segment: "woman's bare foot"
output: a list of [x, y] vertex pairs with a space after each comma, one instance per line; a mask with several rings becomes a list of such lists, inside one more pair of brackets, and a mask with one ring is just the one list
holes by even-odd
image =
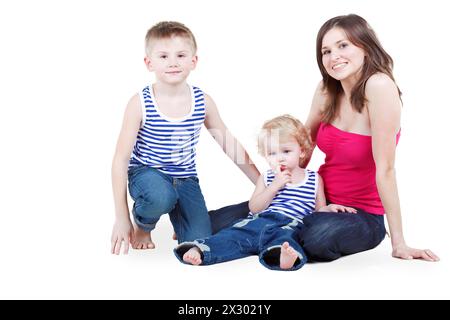
[[183, 256], [183, 261], [190, 264], [195, 265], [200, 265], [202, 262], [201, 258], [201, 254], [200, 250], [196, 247], [193, 247], [187, 251]]
[[137, 227], [136, 226], [134, 236], [134, 240], [131, 246], [135, 249], [154, 249], [155, 245], [152, 241], [150, 232], [146, 232], [141, 229]]
[[291, 247], [290, 246], [288, 242], [284, 242], [282, 245], [281, 249], [280, 258], [280, 268], [283, 269], [288, 269], [292, 268], [294, 264], [298, 257], [298, 253]]

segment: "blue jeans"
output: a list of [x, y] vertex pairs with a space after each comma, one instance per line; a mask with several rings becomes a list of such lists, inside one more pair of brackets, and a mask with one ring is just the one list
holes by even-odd
[[205, 202], [200, 187], [198, 177], [180, 178], [174, 178], [148, 166], [140, 165], [129, 169], [128, 174], [130, 195], [135, 202], [132, 211], [135, 222], [138, 227], [147, 232], [152, 231], [160, 218], [163, 214], [168, 213], [179, 242], [190, 241], [211, 235], [211, 226]]
[[[374, 248], [381, 243], [385, 236], [386, 232], [384, 224], [384, 216], [367, 213], [362, 210], [358, 210], [358, 214], [341, 213], [315, 212], [305, 217], [303, 226], [296, 236], [297, 242], [301, 245], [309, 260], [322, 261], [332, 261], [342, 256], [356, 253], [368, 250]], [[225, 226], [237, 220], [242, 218], [248, 214], [248, 202], [244, 202], [237, 205], [230, 206], [210, 212], [213, 231], [217, 232]]]
[[[296, 270], [302, 267], [306, 262], [306, 256], [299, 244], [295, 241], [295, 236], [301, 228], [302, 224], [279, 213], [273, 212], [265, 212], [258, 215], [248, 217], [240, 220], [231, 227], [223, 229], [211, 237], [196, 240], [192, 242], [184, 242], [174, 249], [174, 253], [180, 261], [184, 263], [183, 258], [184, 253], [193, 247], [199, 248], [202, 254], [202, 265], [209, 265], [223, 262], [246, 257], [252, 255], [258, 255], [261, 263], [266, 267], [273, 270]], [[288, 242], [293, 249], [297, 252], [299, 256], [291, 269], [280, 269], [280, 258], [281, 246], [284, 242]]]

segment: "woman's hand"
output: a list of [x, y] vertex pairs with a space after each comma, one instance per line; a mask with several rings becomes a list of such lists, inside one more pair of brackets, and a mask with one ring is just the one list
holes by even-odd
[[342, 212], [357, 213], [357, 210], [351, 207], [335, 204], [330, 204], [328, 205], [323, 207], [318, 210], [318, 211], [323, 212]]
[[435, 262], [440, 260], [438, 256], [434, 254], [431, 250], [427, 249], [421, 250], [423, 249], [416, 249], [408, 247], [406, 244], [403, 244], [393, 247], [392, 256], [396, 258], [404, 259], [408, 260], [417, 259], [423, 259], [423, 260]]

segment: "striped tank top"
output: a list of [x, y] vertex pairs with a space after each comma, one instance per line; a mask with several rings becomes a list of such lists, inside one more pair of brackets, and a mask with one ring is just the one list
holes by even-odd
[[[304, 180], [296, 184], [286, 184], [284, 188], [278, 191], [268, 208], [263, 211], [274, 211], [301, 222], [303, 218], [311, 213], [315, 210], [315, 204], [318, 182], [317, 172], [305, 169], [305, 176]], [[264, 176], [264, 181], [266, 186], [270, 185], [273, 182], [275, 175], [273, 171], [269, 169]]]
[[172, 177], [179, 178], [185, 178], [193, 176], [197, 176], [196, 165], [196, 151], [195, 147], [198, 142], [201, 128], [205, 118], [205, 107], [204, 94], [199, 88], [190, 86], [191, 91], [192, 103], [190, 112], [184, 117], [180, 119], [173, 119], [164, 115], [159, 109], [151, 86], [146, 86], [139, 94], [141, 101], [143, 118], [140, 130], [138, 132], [137, 139], [130, 159], [129, 168], [138, 165], [146, 165], [156, 169]]

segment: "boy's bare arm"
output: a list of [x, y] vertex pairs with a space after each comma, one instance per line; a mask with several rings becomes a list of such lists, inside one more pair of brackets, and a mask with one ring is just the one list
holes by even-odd
[[115, 222], [112, 233], [111, 240], [111, 253], [120, 254], [122, 242], [124, 242], [124, 254], [128, 253], [129, 245], [133, 235], [133, 229], [129, 215], [127, 199], [127, 173], [129, 160], [141, 123], [142, 118], [141, 103], [137, 94], [130, 99], [125, 112], [121, 130], [116, 147], [112, 165], [112, 179], [113, 193], [115, 208]]
[[241, 144], [229, 131], [220, 116], [217, 107], [211, 97], [205, 94], [206, 111], [205, 126], [216, 141], [221, 146], [224, 151], [250, 180], [255, 184], [257, 181], [260, 174], [258, 170], [251, 160], [247, 152]]

